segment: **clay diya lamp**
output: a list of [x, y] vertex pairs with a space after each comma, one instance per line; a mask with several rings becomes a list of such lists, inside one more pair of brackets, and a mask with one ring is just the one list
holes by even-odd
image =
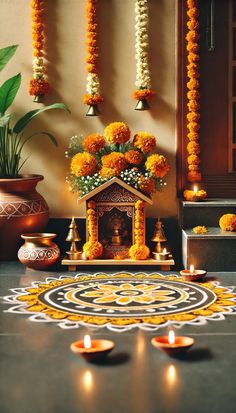
[[199, 269], [195, 269], [193, 265], [192, 266], [191, 264], [189, 269], [182, 270], [180, 271], [180, 275], [185, 279], [183, 280], [190, 281], [194, 281], [202, 279], [206, 274], [206, 271], [204, 270]]
[[193, 338], [185, 336], [175, 336], [174, 330], [170, 330], [169, 335], [167, 336], [159, 336], [152, 338], [151, 342], [154, 347], [164, 352], [170, 356], [173, 357], [177, 355], [179, 355], [187, 351], [194, 343], [195, 342]]
[[74, 353], [81, 356], [89, 362], [95, 362], [101, 360], [113, 349], [115, 345], [113, 341], [100, 339], [96, 340], [91, 340], [90, 336], [89, 335], [85, 335], [84, 340], [81, 340], [71, 343], [70, 350]]

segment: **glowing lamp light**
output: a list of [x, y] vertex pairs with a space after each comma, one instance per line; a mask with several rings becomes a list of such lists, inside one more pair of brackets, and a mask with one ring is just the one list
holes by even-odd
[[91, 343], [91, 339], [89, 335], [85, 335], [84, 340], [84, 348], [86, 349], [90, 349], [92, 345]]
[[190, 274], [194, 274], [195, 273], [195, 269], [193, 264], [191, 264], [190, 267]]
[[193, 188], [193, 192], [196, 194], [198, 191], [198, 189], [197, 185], [194, 185]]
[[170, 330], [168, 336], [168, 341], [170, 345], [176, 344], [175, 343], [175, 334], [173, 330]]

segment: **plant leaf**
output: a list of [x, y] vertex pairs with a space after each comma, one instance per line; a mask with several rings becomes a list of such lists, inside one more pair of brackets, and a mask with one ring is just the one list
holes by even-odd
[[37, 132], [31, 135], [26, 139], [24, 143], [33, 137], [39, 135], [44, 135], [48, 136], [52, 143], [56, 146], [58, 146], [58, 144], [55, 137], [50, 133], [42, 131], [41, 132]]
[[1, 117], [0, 118], [0, 127], [6, 126], [9, 122], [10, 118], [14, 115], [12, 114], [7, 114]]
[[32, 119], [41, 113], [47, 110], [56, 109], [62, 109], [67, 110], [70, 114], [70, 111], [68, 107], [65, 104], [61, 103], [56, 103], [45, 107], [41, 109], [36, 109], [31, 111], [27, 113], [21, 118], [18, 120], [13, 128], [13, 132], [18, 134], [18, 133], [22, 132], [22, 131]]
[[13, 45], [3, 48], [0, 49], [0, 72], [3, 69], [14, 54], [18, 46], [19, 45]]
[[4, 115], [5, 112], [12, 103], [17, 93], [21, 83], [21, 74], [19, 73], [16, 75], [4, 82], [0, 88], [0, 113]]

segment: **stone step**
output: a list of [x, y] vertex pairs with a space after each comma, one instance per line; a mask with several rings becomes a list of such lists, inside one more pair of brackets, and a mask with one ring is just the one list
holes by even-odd
[[195, 268], [210, 271], [217, 271], [227, 272], [236, 270], [236, 232], [223, 231], [218, 227], [208, 227], [208, 234], [194, 234], [191, 229], [182, 229], [182, 252], [183, 264], [185, 269], [190, 267], [190, 264], [193, 264]]
[[180, 201], [179, 216], [179, 220], [181, 228], [187, 229], [188, 228], [192, 228], [198, 225], [202, 225], [212, 227], [218, 227], [220, 217], [224, 214], [229, 213], [236, 213], [236, 199], [207, 199], [207, 200], [196, 202], [184, 201]]

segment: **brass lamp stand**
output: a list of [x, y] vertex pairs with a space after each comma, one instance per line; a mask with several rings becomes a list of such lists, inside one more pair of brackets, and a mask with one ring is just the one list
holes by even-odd
[[67, 255], [70, 260], [74, 260], [82, 258], [81, 257], [81, 251], [78, 251], [77, 247], [76, 242], [81, 241], [81, 238], [78, 232], [74, 217], [73, 217], [69, 226], [69, 231], [67, 236], [66, 241], [71, 242], [70, 250], [66, 252]]
[[162, 242], [166, 242], [167, 240], [163, 229], [163, 225], [160, 219], [159, 217], [156, 223], [154, 234], [152, 239], [150, 240], [157, 243], [156, 248], [156, 253], [160, 253], [162, 252], [161, 245]]

